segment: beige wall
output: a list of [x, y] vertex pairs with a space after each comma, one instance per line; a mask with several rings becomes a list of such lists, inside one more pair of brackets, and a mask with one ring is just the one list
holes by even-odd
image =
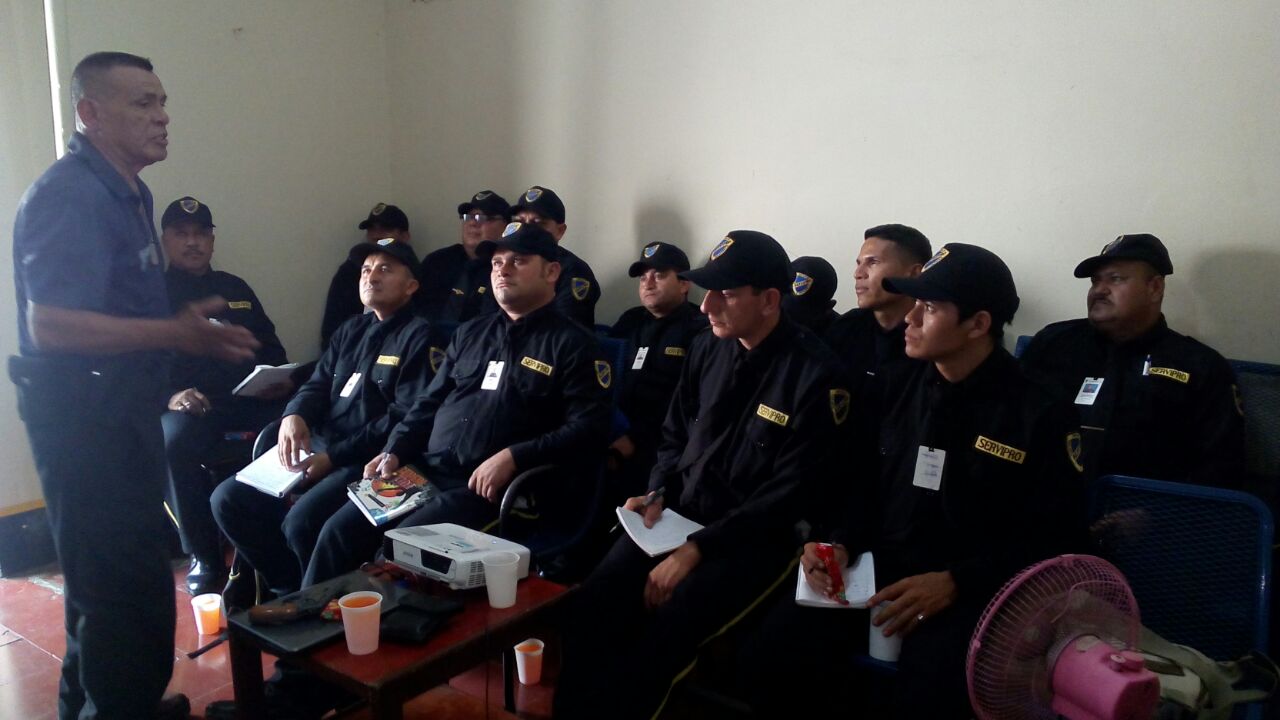
[[[1082, 313], [1085, 286], [1069, 276], [1072, 266], [1121, 232], [1155, 232], [1175, 256], [1166, 309], [1173, 325], [1234, 356], [1280, 363], [1280, 334], [1271, 330], [1280, 300], [1280, 84], [1280, 16], [1270, 1], [1140, 3], [1080, 2], [782, 1], [437, 0], [431, 1], [253, 0], [55, 0], [64, 80], [75, 60], [94, 49], [125, 49], [152, 57], [170, 96], [173, 141], [169, 160], [144, 172], [160, 204], [187, 192], [208, 201], [218, 217], [217, 265], [242, 275], [259, 291], [293, 358], [314, 356], [322, 295], [338, 256], [360, 237], [353, 224], [379, 199], [397, 203], [409, 213], [420, 248], [456, 241], [455, 204], [485, 186], [514, 199], [530, 183], [554, 187], [568, 203], [567, 246], [591, 262], [604, 288], [601, 322], [635, 302], [625, 267], [645, 242], [664, 238], [701, 256], [730, 229], [754, 227], [776, 235], [793, 255], [824, 254], [842, 271], [839, 309], [852, 307], [851, 264], [864, 227], [892, 220], [917, 225], [936, 242], [970, 241], [996, 249], [1011, 265], [1024, 298], [1015, 334]], [[38, 2], [13, 0], [3, 53], [5, 99], [23, 97], [22, 105], [0, 104], [4, 146], [0, 217], [11, 218], [22, 188], [51, 160]], [[6, 438], [0, 508], [32, 499], [37, 492], [7, 383], [0, 383], [0, 428]], [[0, 314], [13, 318], [11, 276], [0, 277]], [[0, 322], [5, 355], [16, 345], [11, 322]], [[11, 221], [5, 220], [2, 252], [9, 262]]]
[[624, 269], [644, 242], [663, 238], [703, 254], [730, 228], [753, 228], [773, 233], [793, 255], [823, 254], [842, 271], [839, 309], [852, 307], [851, 264], [864, 227], [893, 221], [917, 225], [938, 245], [952, 240], [987, 245], [1011, 264], [1023, 298], [1015, 334], [1083, 313], [1085, 284], [1070, 277], [1073, 265], [1122, 232], [1154, 232], [1166, 241], [1176, 261], [1166, 308], [1172, 324], [1234, 356], [1280, 363], [1280, 334], [1269, 331], [1280, 292], [1280, 136], [1274, 123], [1280, 112], [1280, 15], [1270, 1], [1217, 3], [993, 2], [688, 2], [682, 0], [522, 2], [388, 0], [395, 187], [431, 213], [432, 241], [448, 242], [456, 231], [451, 205], [485, 185], [509, 197], [535, 182], [557, 189], [569, 206], [566, 245], [590, 261], [605, 288], [600, 317], [608, 322], [635, 299]]

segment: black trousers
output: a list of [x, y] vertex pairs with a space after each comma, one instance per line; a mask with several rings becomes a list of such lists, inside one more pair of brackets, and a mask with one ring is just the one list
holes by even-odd
[[205, 416], [173, 411], [165, 412], [161, 419], [169, 471], [166, 498], [176, 518], [183, 551], [206, 562], [221, 566], [222, 560], [219, 532], [210, 507], [210, 495], [215, 485], [203, 465], [229, 443], [224, 436], [230, 432], [256, 433], [279, 416], [284, 403], [233, 397], [215, 401], [211, 410]]
[[693, 664], [700, 644], [734, 623], [777, 584], [791, 577], [795, 549], [785, 546], [743, 548], [730, 556], [705, 558], [677, 587], [667, 602], [652, 611], [644, 607], [643, 593], [649, 572], [665, 558], [650, 558], [624, 534], [576, 594], [564, 628], [564, 661], [554, 700], [555, 718], [649, 718], [661, 709], [673, 684]]
[[25, 422], [65, 582], [65, 620], [67, 639], [59, 693], [60, 719], [152, 718], [172, 673], [175, 619], [175, 590], [165, 544], [166, 523], [162, 503], [166, 472], [159, 416], [164, 406], [160, 368], [114, 363], [112, 367], [59, 367], [38, 359], [11, 358], [9, 370], [18, 387], [20, 412]]
[[[292, 506], [286, 499], [273, 497], [232, 478], [223, 481], [213, 492], [210, 501], [214, 517], [218, 525], [237, 550], [265, 579], [269, 588], [279, 596], [300, 589], [303, 574], [310, 561], [322, 527], [331, 515], [350, 502], [346, 493], [346, 485], [361, 478], [363, 466], [336, 467], [330, 474], [302, 493]], [[312, 444], [314, 452], [323, 452], [323, 439], [313, 435]]]
[[323, 524], [313, 553], [302, 582], [304, 587], [331, 579], [358, 568], [364, 562], [373, 560], [386, 530], [403, 525], [407, 527], [438, 523], [452, 523], [483, 531], [497, 519], [499, 506], [470, 491], [464, 486], [439, 492], [421, 507], [398, 520], [379, 527], [370, 523], [356, 506], [349, 502], [331, 515]]

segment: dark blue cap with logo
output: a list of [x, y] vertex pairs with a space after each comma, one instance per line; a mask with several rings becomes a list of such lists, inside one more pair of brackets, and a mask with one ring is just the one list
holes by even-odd
[[367, 218], [358, 225], [358, 229], [365, 230], [374, 225], [390, 229], [409, 230], [409, 221], [405, 213], [396, 206], [383, 203], [378, 203], [371, 209]]
[[371, 255], [379, 253], [391, 256], [409, 268], [416, 279], [420, 279], [421, 265], [415, 251], [409, 244], [392, 238], [385, 238], [372, 242], [361, 243], [353, 248], [349, 254], [349, 259], [356, 264], [362, 264]]
[[1020, 302], [1011, 272], [1005, 263], [992, 252], [978, 246], [960, 243], [947, 243], [925, 264], [921, 274], [914, 278], [886, 278], [881, 283], [886, 290], [918, 299], [951, 302], [970, 312], [987, 311], [998, 324], [1011, 322]]
[[690, 264], [687, 256], [679, 247], [663, 242], [655, 242], [647, 245], [642, 249], [640, 259], [630, 265], [628, 272], [630, 277], [638, 277], [643, 274], [649, 269], [685, 271], [690, 269]]
[[679, 276], [709, 290], [725, 290], [749, 285], [761, 289], [774, 288], [788, 293], [793, 276], [788, 255], [781, 245], [772, 237], [764, 233], [747, 230], [735, 230], [726, 235], [712, 250], [705, 265], [697, 269], [681, 272]]
[[499, 216], [507, 220], [511, 218], [511, 209], [509, 203], [501, 196], [490, 190], [483, 190], [478, 192], [468, 201], [458, 205], [457, 212], [461, 215], [476, 211], [492, 216]]
[[547, 188], [535, 185], [526, 190], [512, 209], [513, 214], [523, 209], [532, 210], [544, 218], [553, 220], [557, 223], [564, 223], [566, 215], [564, 204], [555, 192]]
[[477, 255], [487, 259], [500, 250], [507, 250], [526, 255], [539, 255], [550, 261], [559, 261], [559, 248], [553, 236], [537, 225], [512, 221], [506, 227], [501, 238], [495, 241], [483, 241], [477, 247]]
[[1146, 233], [1121, 235], [1106, 245], [1099, 255], [1084, 260], [1075, 268], [1074, 275], [1078, 278], [1088, 278], [1102, 266], [1115, 260], [1137, 260], [1147, 262], [1160, 275], [1172, 275], [1173, 267], [1167, 250], [1158, 237]]
[[178, 223], [191, 222], [203, 227], [214, 228], [210, 208], [193, 197], [185, 196], [170, 203], [162, 215], [161, 224], [162, 230]]

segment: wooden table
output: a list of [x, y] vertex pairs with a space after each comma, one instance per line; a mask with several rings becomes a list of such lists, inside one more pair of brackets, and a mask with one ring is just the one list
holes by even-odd
[[[375, 720], [401, 720], [404, 702], [501, 653], [504, 660], [505, 699], [508, 711], [514, 711], [512, 646], [528, 637], [569, 594], [570, 588], [531, 575], [518, 583], [516, 605], [506, 609], [490, 609], [485, 589], [457, 592], [454, 596], [464, 601], [464, 609], [450, 618], [444, 628], [422, 645], [400, 645], [383, 642], [373, 655], [351, 656], [342, 638], [307, 652], [286, 656], [300, 667], [367, 700]], [[241, 720], [257, 720], [266, 716], [260, 652], [269, 651], [258, 638], [231, 623], [227, 629], [237, 716]]]

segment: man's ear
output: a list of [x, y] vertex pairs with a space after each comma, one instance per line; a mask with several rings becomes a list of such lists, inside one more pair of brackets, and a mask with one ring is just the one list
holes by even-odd
[[911, 278], [918, 277], [922, 273], [923, 269], [923, 263], [915, 263], [908, 268], [906, 276]]
[[1149, 281], [1149, 295], [1153, 305], [1162, 303], [1165, 290], [1165, 276], [1161, 275], [1155, 275]]
[[546, 275], [549, 281], [553, 284], [558, 281], [562, 271], [562, 267], [560, 263], [556, 261], [548, 261], [546, 268]]
[[987, 311], [983, 310], [976, 313], [967, 320], [972, 323], [971, 330], [967, 333], [968, 337], [975, 339], [983, 336], [989, 334], [991, 329], [993, 320], [991, 314]]
[[782, 295], [781, 291], [776, 288], [769, 288], [762, 291], [764, 303], [762, 310], [765, 315], [778, 314], [780, 310]]
[[89, 130], [97, 127], [98, 123], [98, 109], [95, 102], [90, 98], [86, 96], [81, 98], [76, 105], [76, 116], [84, 130]]

